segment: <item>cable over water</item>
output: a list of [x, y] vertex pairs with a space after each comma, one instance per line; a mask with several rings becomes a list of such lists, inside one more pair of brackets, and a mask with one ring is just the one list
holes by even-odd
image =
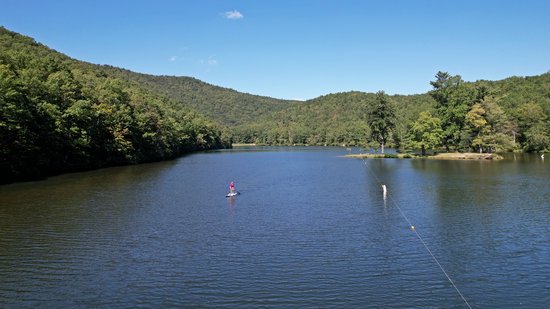
[[432, 258], [439, 267], [454, 288], [465, 303], [468, 308], [472, 308], [464, 296], [450, 277], [436, 257], [429, 248], [428, 246], [409, 219], [398, 204], [393, 198], [392, 195], [387, 193], [386, 187], [380, 180], [371, 168], [365, 159], [362, 159], [369, 172], [375, 179], [377, 183], [383, 187], [384, 191], [384, 199], [387, 195], [390, 201], [399, 211], [402, 217], [403, 217], [417, 237], [421, 242]]

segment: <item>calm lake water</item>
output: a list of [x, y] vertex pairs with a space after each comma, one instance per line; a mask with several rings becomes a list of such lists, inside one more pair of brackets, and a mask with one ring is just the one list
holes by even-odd
[[[55, 177], [44, 181], [0, 186], [0, 307], [104, 307], [285, 307], [468, 308], [407, 222], [407, 218], [473, 308], [549, 308], [550, 297], [550, 163], [535, 155], [510, 155], [500, 162], [480, 162], [378, 159], [364, 160], [341, 158], [347, 151], [341, 148], [259, 148], [260, 151], [238, 150], [193, 154], [174, 161], [114, 168]], [[241, 195], [231, 199], [225, 197], [232, 179]], [[383, 199], [382, 183], [387, 185], [389, 195]]]

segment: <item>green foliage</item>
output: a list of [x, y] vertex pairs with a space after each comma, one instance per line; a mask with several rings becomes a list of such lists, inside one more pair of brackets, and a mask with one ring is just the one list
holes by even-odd
[[387, 96], [383, 91], [379, 91], [376, 95], [375, 104], [371, 104], [367, 105], [366, 120], [370, 130], [370, 139], [381, 144], [381, 153], [384, 154], [384, 148], [391, 134], [395, 128], [396, 116], [395, 107], [392, 101], [389, 100]]
[[492, 96], [487, 96], [479, 103], [475, 103], [466, 116], [466, 126], [463, 133], [464, 139], [470, 142], [470, 147], [477, 149], [481, 153], [485, 151], [489, 152], [513, 150], [514, 146], [513, 137], [512, 133], [515, 127], [509, 120], [505, 112], [497, 105]]
[[494, 82], [479, 81], [474, 83], [464, 83], [459, 76], [452, 76], [444, 72], [437, 72], [436, 80], [431, 83], [434, 88], [430, 93], [436, 102], [436, 113], [441, 118], [444, 131], [444, 145], [455, 150], [466, 151], [476, 148], [479, 152], [510, 151], [522, 146], [525, 151], [541, 151], [549, 147], [547, 118], [550, 111], [550, 74], [544, 74], [537, 77], [521, 78], [513, 77], [502, 81]]
[[441, 121], [438, 117], [433, 117], [429, 111], [425, 111], [420, 113], [418, 120], [414, 122], [410, 130], [410, 142], [409, 147], [416, 149], [421, 149], [422, 153], [422, 157], [426, 155], [426, 150], [432, 150], [440, 147], [443, 139], [443, 130], [441, 126]]
[[130, 71], [109, 66], [102, 66], [103, 71], [110, 75], [137, 85], [141, 88], [169, 99], [179, 106], [185, 106], [200, 113], [208, 118], [226, 126], [236, 126], [252, 122], [262, 116], [277, 112], [300, 103], [296, 101], [282, 100], [237, 92], [237, 91], [208, 84], [191, 77], [157, 76], [135, 73]]
[[221, 129], [186, 107], [179, 106], [174, 103], [114, 76], [105, 73], [101, 67], [78, 62], [38, 44], [30, 39], [0, 27], [0, 183], [37, 177], [63, 172], [123, 164], [160, 160], [174, 157], [188, 151], [221, 147], [225, 145], [221, 138]]
[[[241, 143], [251, 143], [277, 145], [292, 145], [296, 144], [319, 145], [341, 145], [354, 146], [358, 145], [365, 146], [367, 142], [366, 138], [370, 135], [370, 130], [365, 120], [368, 105], [376, 105], [376, 95], [371, 93], [353, 92], [347, 92], [327, 95], [291, 106], [282, 111], [263, 116], [252, 123], [235, 127], [233, 131], [233, 141]], [[420, 111], [433, 108], [433, 100], [427, 95], [417, 95], [413, 96], [391, 96], [390, 100], [396, 103], [396, 125], [392, 142], [394, 146], [407, 135], [407, 123], [414, 121]]]
[[541, 122], [538, 122], [525, 131], [524, 135], [525, 143], [524, 150], [529, 151], [540, 151], [544, 152], [548, 151], [550, 143], [550, 138], [548, 132], [548, 126]]
[[263, 116], [252, 123], [233, 128], [233, 137], [235, 142], [277, 145], [346, 145], [353, 146], [362, 144], [368, 132], [368, 129], [363, 119], [365, 101], [374, 102], [374, 95], [357, 92], [349, 92], [324, 96], [294, 105], [282, 111]]
[[543, 109], [541, 105], [533, 102], [529, 102], [520, 106], [513, 110], [515, 119], [517, 123], [519, 137], [518, 138], [519, 142], [523, 145], [524, 150], [529, 151], [536, 151], [546, 149], [549, 145], [545, 136], [548, 136], [547, 122], [548, 116]]
[[409, 131], [412, 123], [417, 120], [421, 112], [427, 111], [433, 114], [434, 110], [435, 102], [431, 96], [427, 94], [422, 94], [420, 95], [411, 95], [407, 96], [399, 95], [395, 95], [391, 97], [392, 101], [395, 102], [397, 120], [396, 121], [396, 125], [393, 136], [394, 146], [398, 148], [402, 148], [407, 147], [410, 136]]
[[483, 146], [486, 142], [486, 137], [490, 132], [487, 121], [485, 117], [486, 113], [485, 109], [479, 103], [475, 103], [466, 115], [465, 119], [465, 123], [467, 126], [467, 132], [471, 134], [467, 135], [471, 138], [471, 145], [478, 148], [480, 153], [482, 152]]
[[0, 27], [0, 182], [98, 167], [167, 159], [189, 151], [227, 146], [230, 142], [278, 145], [310, 145], [385, 146], [433, 149], [439, 147], [439, 141], [448, 148], [461, 151], [477, 150], [490, 152], [515, 150], [542, 151], [550, 149], [550, 73], [529, 77], [513, 77], [496, 82], [482, 81], [467, 83], [460, 78], [441, 71], [431, 83], [434, 89], [426, 94], [404, 96], [354, 92], [331, 94], [304, 102], [281, 100], [241, 93], [207, 84], [189, 77], [151, 76], [108, 66], [99, 66], [71, 59], [27, 38]]
[[436, 80], [429, 83], [435, 88], [430, 93], [436, 102], [436, 114], [441, 120], [444, 131], [444, 138], [443, 143], [446, 148], [451, 148], [458, 150], [463, 139], [462, 131], [465, 125], [465, 121], [466, 115], [470, 108], [475, 102], [476, 95], [471, 86], [465, 83], [459, 75], [453, 76], [441, 71], [436, 74]]
[[[389, 97], [395, 104], [395, 126], [389, 141], [391, 146], [402, 148], [422, 148], [422, 144], [416, 143], [423, 138], [411, 130], [418, 121], [416, 130], [420, 130], [419, 126], [424, 120], [419, 120], [421, 112], [427, 112], [440, 120], [443, 133], [442, 145], [450, 149], [461, 151], [472, 151], [497, 152], [521, 149], [528, 151], [539, 151], [550, 148], [543, 136], [550, 136], [547, 118], [550, 113], [550, 74], [524, 78], [514, 77], [496, 82], [480, 81], [473, 83], [466, 83], [458, 76], [453, 76], [440, 71], [432, 83], [435, 89], [428, 94], [404, 96], [396, 95]], [[265, 115], [252, 122], [232, 128], [232, 137], [235, 142], [280, 145], [307, 144], [312, 145], [356, 145], [369, 146], [377, 148], [382, 145], [375, 139], [364, 140], [372, 135], [370, 129], [365, 123], [368, 107], [376, 105], [376, 95], [371, 93], [349, 92], [327, 95], [291, 106], [281, 111]], [[426, 149], [439, 148], [438, 142], [427, 143], [429, 134], [423, 139]], [[479, 126], [479, 121], [486, 121], [485, 125]]]

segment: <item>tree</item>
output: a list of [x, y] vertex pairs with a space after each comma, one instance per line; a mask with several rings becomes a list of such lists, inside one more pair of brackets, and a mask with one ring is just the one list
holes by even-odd
[[486, 119], [489, 132], [485, 132], [484, 141], [485, 148], [489, 151], [494, 152], [501, 151], [509, 151], [515, 149], [515, 135], [518, 129], [516, 124], [511, 121], [507, 114], [497, 103], [493, 96], [489, 95], [482, 100], [480, 104], [485, 112], [484, 119]]
[[484, 108], [479, 104], [475, 103], [466, 115], [465, 120], [466, 125], [468, 126], [468, 130], [472, 133], [473, 138], [471, 142], [472, 146], [477, 146], [481, 154], [483, 151], [483, 147], [486, 135], [488, 134], [490, 130], [488, 126], [488, 123], [485, 117], [486, 113]]
[[410, 134], [411, 146], [416, 149], [420, 148], [422, 153], [422, 157], [426, 155], [426, 149], [433, 150], [440, 146], [443, 138], [443, 130], [441, 127], [441, 121], [439, 118], [432, 116], [429, 111], [425, 111], [420, 113], [418, 120], [414, 122], [410, 130]]
[[534, 125], [530, 128], [524, 133], [525, 137], [525, 144], [524, 149], [527, 151], [547, 151], [550, 146], [550, 140], [547, 129], [543, 122], [539, 122]]
[[386, 145], [392, 132], [395, 128], [396, 116], [395, 107], [392, 101], [387, 96], [383, 90], [376, 93], [376, 98], [375, 103], [368, 106], [366, 116], [367, 123], [370, 129], [370, 138], [380, 144], [381, 148], [381, 153], [384, 154], [385, 145]]
[[519, 140], [524, 150], [529, 151], [534, 151], [543, 149], [544, 139], [542, 135], [546, 135], [544, 127], [544, 123], [546, 123], [547, 117], [542, 107], [538, 104], [533, 102], [529, 102], [520, 106], [514, 110], [515, 117], [517, 120], [519, 135]]
[[464, 129], [466, 114], [474, 103], [482, 98], [485, 92], [484, 88], [478, 91], [472, 86], [465, 84], [460, 75], [452, 76], [445, 72], [440, 71], [436, 75], [436, 80], [429, 83], [435, 88], [430, 93], [436, 102], [436, 108], [437, 116], [441, 119], [444, 130], [444, 138], [443, 142], [448, 151], [451, 147], [457, 150], [463, 145], [462, 141], [464, 136], [463, 128]]

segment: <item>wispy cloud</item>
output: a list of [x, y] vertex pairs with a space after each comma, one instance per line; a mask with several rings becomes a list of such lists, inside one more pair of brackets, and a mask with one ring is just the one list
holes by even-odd
[[175, 62], [177, 60], [177, 56], [173, 56], [168, 59], [170, 62]]
[[218, 62], [213, 56], [210, 56], [209, 58], [205, 60], [201, 59], [200, 62], [201, 64], [211, 66], [215, 66], [219, 63]]
[[209, 58], [207, 62], [208, 64], [208, 65], [212, 66], [217, 65], [217, 60], [212, 58]]
[[233, 20], [243, 19], [244, 17], [244, 15], [240, 12], [236, 10], [232, 10], [234, 11], [229, 11], [222, 14], [228, 19]]

